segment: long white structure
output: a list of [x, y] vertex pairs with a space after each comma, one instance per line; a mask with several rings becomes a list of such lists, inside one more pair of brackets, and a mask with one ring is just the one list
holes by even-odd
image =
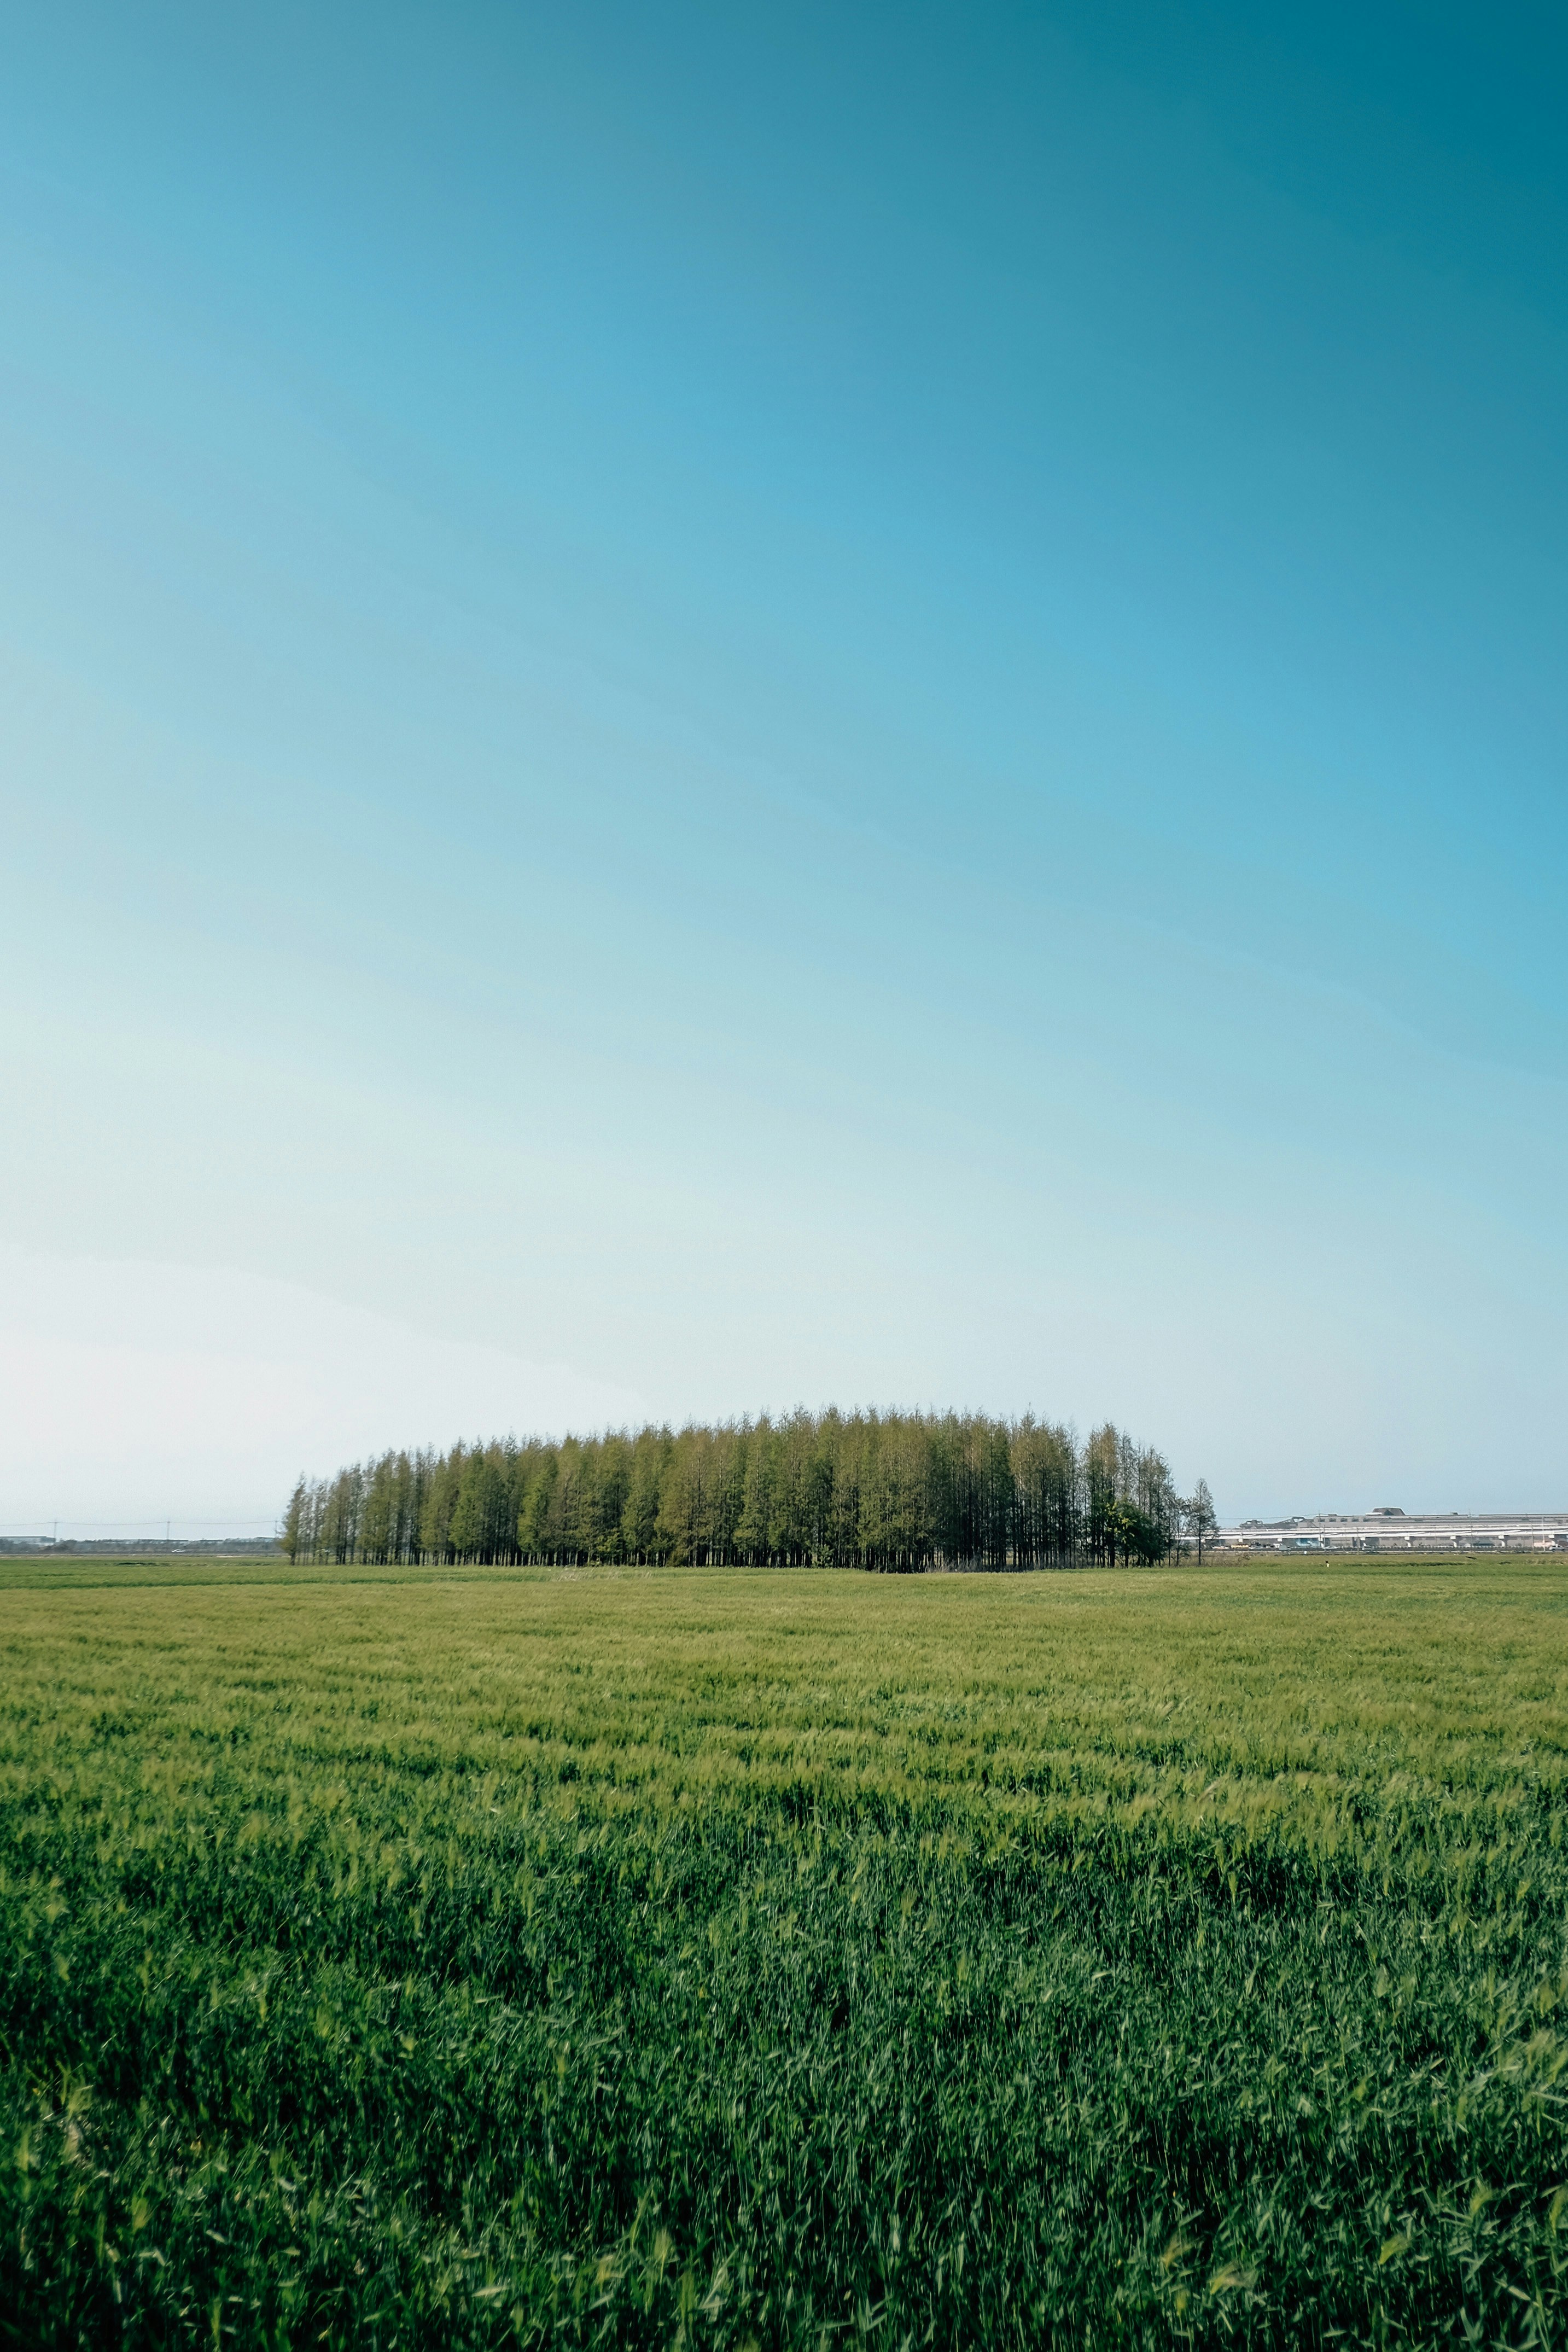
[[1360, 1515], [1327, 1513], [1272, 1522], [1249, 1521], [1220, 1528], [1217, 1542], [1228, 1548], [1303, 1553], [1337, 1550], [1385, 1551], [1568, 1550], [1568, 1513], [1422, 1514], [1385, 1506]]

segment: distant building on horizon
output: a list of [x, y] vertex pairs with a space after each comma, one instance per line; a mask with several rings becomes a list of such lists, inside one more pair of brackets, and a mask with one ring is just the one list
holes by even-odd
[[1215, 1540], [1218, 1547], [1280, 1552], [1348, 1551], [1406, 1551], [1568, 1550], [1568, 1513], [1428, 1514], [1406, 1512], [1400, 1506], [1381, 1506], [1362, 1514], [1322, 1513], [1268, 1522], [1253, 1519], [1220, 1528]]

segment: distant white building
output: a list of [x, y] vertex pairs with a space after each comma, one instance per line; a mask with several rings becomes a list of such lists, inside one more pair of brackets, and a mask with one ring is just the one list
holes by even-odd
[[1396, 1507], [1381, 1507], [1361, 1515], [1327, 1513], [1272, 1522], [1249, 1521], [1220, 1528], [1217, 1540], [1221, 1547], [1280, 1552], [1364, 1551], [1397, 1552], [1568, 1550], [1568, 1513], [1440, 1514], [1408, 1513]]

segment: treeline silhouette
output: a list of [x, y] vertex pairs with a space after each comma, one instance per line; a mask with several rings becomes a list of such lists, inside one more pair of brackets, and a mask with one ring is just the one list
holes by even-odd
[[908, 1571], [947, 1566], [1017, 1569], [1163, 1559], [1187, 1539], [1201, 1547], [1215, 1520], [1207, 1486], [1179, 1497], [1164, 1457], [1106, 1424], [1081, 1444], [1065, 1427], [967, 1413], [798, 1412], [786, 1418], [578, 1437], [455, 1445], [448, 1453], [393, 1451], [315, 1483], [302, 1476], [288, 1504], [280, 1539], [291, 1560], [437, 1563], [816, 1565]]

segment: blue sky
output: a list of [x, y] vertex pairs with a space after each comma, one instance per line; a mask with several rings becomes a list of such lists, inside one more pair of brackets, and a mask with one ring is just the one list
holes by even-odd
[[1469, 1508], [1566, 1501], [1564, 618], [1568, 618], [1568, 38], [1547, 10], [1307, 7], [455, 7], [39, 12], [13, 26], [0, 106], [0, 657], [7, 963], [0, 1222], [0, 1520], [269, 1515], [300, 1463], [476, 1429], [851, 1402], [977, 1405], [1129, 1423], [1236, 1513], [1383, 1503]]

